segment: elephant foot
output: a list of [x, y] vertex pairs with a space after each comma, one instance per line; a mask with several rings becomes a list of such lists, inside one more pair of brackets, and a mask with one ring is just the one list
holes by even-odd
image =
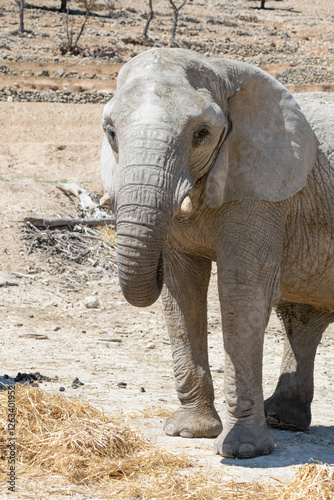
[[191, 408], [181, 407], [170, 416], [166, 421], [164, 427], [164, 431], [167, 435], [174, 436], [179, 436], [189, 438], [198, 438], [200, 437], [209, 438], [217, 437], [222, 430], [222, 424], [219, 416], [214, 407], [204, 410]]
[[310, 404], [304, 401], [304, 403], [297, 399], [289, 399], [273, 395], [265, 401], [264, 406], [267, 424], [273, 427], [286, 430], [300, 431], [304, 431], [309, 427], [311, 420], [311, 413]]
[[214, 448], [216, 453], [228, 458], [236, 458], [243, 459], [250, 458], [271, 453], [274, 448], [274, 442], [273, 438], [266, 427], [259, 428], [254, 426], [248, 426], [245, 424], [235, 424], [231, 429], [224, 427], [224, 431], [216, 438]]

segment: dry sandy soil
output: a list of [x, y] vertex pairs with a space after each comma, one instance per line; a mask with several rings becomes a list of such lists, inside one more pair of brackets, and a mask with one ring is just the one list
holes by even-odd
[[[18, 26], [18, 12], [14, 0], [0, 3], [0, 86], [27, 89], [69, 89], [75, 91], [93, 90], [109, 91], [114, 89], [116, 77], [121, 63], [152, 46], [170, 46], [173, 21], [173, 12], [167, 0], [153, 0], [154, 15], [146, 40], [142, 36], [148, 12], [148, 1], [138, 0], [134, 3], [129, 0], [97, 0], [94, 16], [90, 17], [78, 44], [81, 50], [77, 57], [60, 51], [68, 39], [66, 32], [66, 14], [59, 14], [60, 0], [26, 0], [25, 19], [26, 32], [23, 37], [16, 34]], [[251, 63], [264, 68], [292, 90], [300, 92], [314, 90], [334, 91], [334, 14], [332, 2], [328, 0], [286, 0], [280, 1], [266, 0], [267, 9], [259, 10], [260, 0], [189, 0], [181, 10], [174, 45], [195, 50], [205, 55], [231, 57]], [[76, 38], [84, 18], [84, 9], [79, 0], [69, 0], [70, 11], [68, 29]]]
[[[213, 454], [211, 440], [172, 438], [164, 436], [158, 409], [167, 414], [177, 407], [172, 370], [170, 349], [160, 301], [148, 309], [136, 309], [127, 304], [119, 291], [114, 250], [108, 255], [78, 264], [46, 251], [39, 251], [24, 231], [23, 217], [37, 215], [48, 217], [77, 215], [75, 202], [57, 188], [58, 182], [75, 182], [91, 193], [104, 194], [98, 173], [102, 105], [1, 102], [0, 107], [1, 138], [0, 151], [0, 292], [1, 372], [14, 376], [19, 372], [37, 372], [59, 379], [40, 385], [48, 390], [58, 390], [62, 385], [67, 396], [86, 399], [107, 410], [128, 412], [145, 409], [146, 418], [136, 417], [134, 422], [157, 442], [177, 452], [181, 451], [193, 457], [194, 464], [205, 465], [222, 480], [267, 480], [271, 477], [289, 480], [296, 465], [307, 463], [311, 458], [334, 465], [333, 379], [334, 375], [333, 326], [326, 331], [316, 357], [315, 390], [312, 425], [307, 433], [272, 430], [277, 444], [272, 455], [243, 461], [224, 459]], [[237, 26], [207, 22], [211, 5], [193, 1], [184, 8], [183, 18], [200, 18], [201, 25], [180, 26], [179, 43], [184, 45], [189, 39], [195, 48], [215, 55], [219, 52], [218, 38], [227, 55], [256, 62], [256, 58], [273, 73], [305, 68], [304, 60], [308, 60], [314, 76], [317, 68], [326, 68], [321, 82], [291, 83], [296, 89], [331, 90], [329, 75], [333, 68], [334, 39], [333, 34], [334, 17], [329, 1], [294, 0], [282, 2], [268, 2], [269, 10], [261, 11], [245, 0], [231, 7], [231, 3], [211, 3], [221, 8], [213, 17], [233, 21]], [[49, 85], [64, 86], [79, 85], [110, 90], [114, 84], [115, 64], [119, 64], [145, 47], [121, 41], [130, 36], [138, 41], [145, 20], [140, 15], [145, 9], [132, 12], [123, 3], [112, 12], [127, 12], [130, 16], [117, 18], [93, 17], [81, 42], [93, 53], [98, 46], [96, 31], [101, 34], [102, 46], [117, 44], [119, 61], [84, 57], [62, 56], [57, 49], [63, 25], [55, 12], [28, 9], [26, 26], [35, 33], [30, 37], [20, 38], [10, 34], [17, 24], [13, 6], [2, 7], [0, 23], [7, 32], [2, 36], [1, 63], [16, 74], [4, 74], [0, 86], [14, 85], [46, 89]], [[219, 308], [213, 271], [209, 300], [210, 360], [215, 387], [218, 412], [224, 415], [223, 370], [223, 350]], [[282, 334], [279, 322], [273, 313], [266, 335], [264, 361], [264, 391], [266, 398], [273, 391], [278, 376], [282, 349]], [[160, 28], [152, 22], [152, 41], [167, 40], [172, 18], [162, 2], [157, 2], [162, 24]], [[271, 45], [291, 47], [296, 40], [299, 45], [297, 52], [278, 52]], [[77, 71], [76, 78], [61, 78], [54, 75], [61, 69]], [[87, 296], [96, 296], [100, 306], [89, 310], [84, 303]], [[71, 386], [76, 376], [85, 384], [74, 390]], [[35, 1], [31, 4], [57, 6], [58, 2]], [[50, 77], [37, 76], [37, 72], [47, 67]], [[226, 48], [226, 37], [230, 39], [231, 55]], [[252, 53], [242, 57], [246, 45]], [[247, 28], [249, 36], [236, 34]], [[100, 78], [78, 78], [95, 74]], [[279, 34], [267, 34], [276, 27]], [[110, 43], [104, 38], [108, 30]]]

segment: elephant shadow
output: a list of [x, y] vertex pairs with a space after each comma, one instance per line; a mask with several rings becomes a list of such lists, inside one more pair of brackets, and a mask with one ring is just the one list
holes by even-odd
[[248, 468], [278, 468], [304, 464], [314, 461], [334, 465], [334, 426], [310, 426], [307, 432], [297, 432], [274, 429], [270, 429], [276, 444], [274, 451], [269, 455], [260, 456], [249, 459], [238, 459], [222, 458], [221, 463], [225, 465], [231, 465]]

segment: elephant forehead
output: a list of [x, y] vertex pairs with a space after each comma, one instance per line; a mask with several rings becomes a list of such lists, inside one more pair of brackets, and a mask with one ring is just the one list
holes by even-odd
[[175, 81], [178, 79], [182, 78], [185, 73], [185, 66], [184, 53], [182, 58], [178, 51], [167, 49], [154, 49], [152, 50], [146, 51], [138, 55], [129, 61], [122, 67], [117, 80], [117, 84], [120, 86], [131, 81], [133, 79], [138, 77], [143, 78], [150, 79], [159, 73], [159, 77], [168, 78]]
[[204, 93], [199, 92], [192, 88], [188, 83], [181, 86], [176, 85], [172, 82], [164, 82], [135, 80], [118, 91], [115, 97], [113, 112], [116, 121], [118, 120], [120, 126], [135, 122], [152, 123], [166, 123], [172, 125], [174, 129], [182, 129], [187, 125], [188, 121], [197, 118], [214, 122], [222, 112], [212, 101], [211, 98]]

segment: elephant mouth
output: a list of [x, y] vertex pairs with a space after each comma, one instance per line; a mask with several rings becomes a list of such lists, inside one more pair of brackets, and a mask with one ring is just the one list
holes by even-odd
[[163, 259], [163, 255], [162, 251], [161, 251], [158, 263], [157, 270], [157, 287], [160, 295], [163, 286], [164, 278], [164, 272]]

